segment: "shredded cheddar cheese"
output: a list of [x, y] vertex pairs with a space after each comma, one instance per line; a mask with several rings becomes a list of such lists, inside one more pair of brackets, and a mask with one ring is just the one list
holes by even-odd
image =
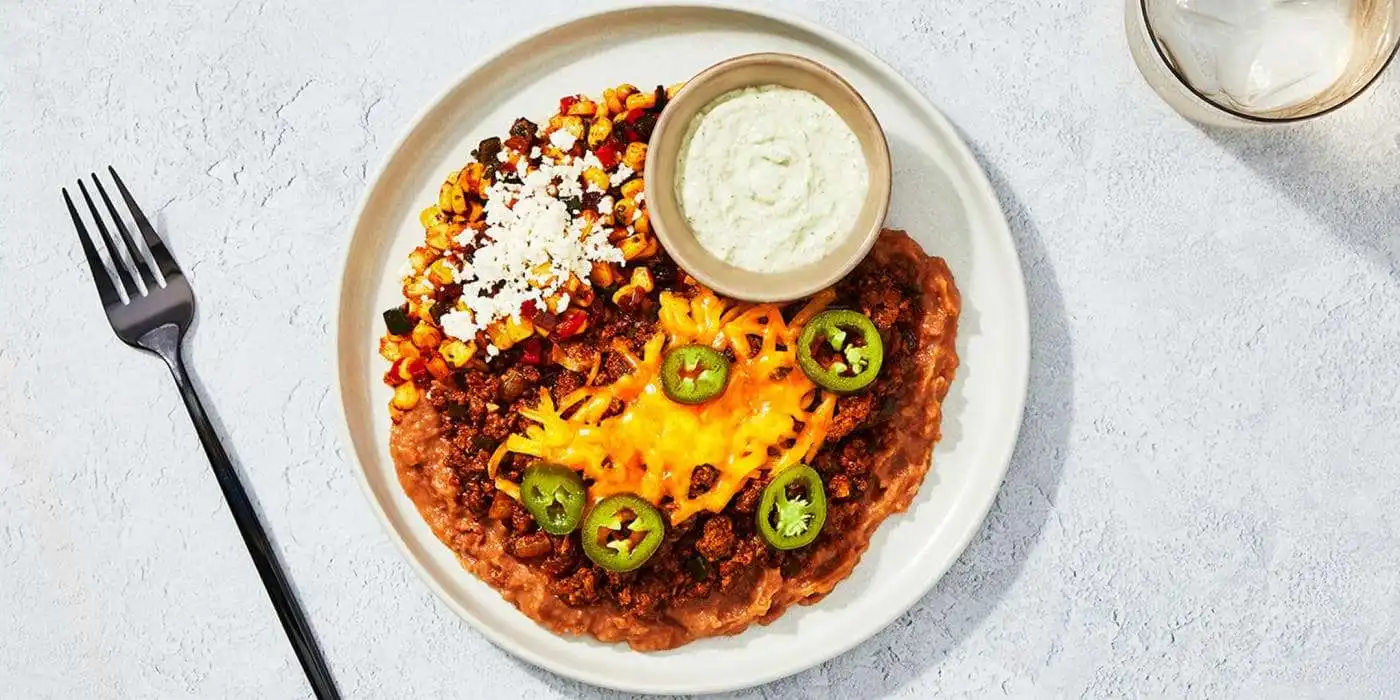
[[[796, 340], [804, 323], [831, 303], [835, 294], [828, 290], [818, 294], [790, 321], [784, 321], [777, 305], [740, 303], [722, 299], [706, 288], [690, 298], [667, 292], [660, 295], [659, 332], [645, 344], [639, 357], [620, 342], [613, 348], [633, 369], [608, 386], [579, 388], [555, 404], [547, 390], [541, 390], [538, 406], [520, 412], [535, 423], [522, 434], [511, 434], [488, 464], [493, 477], [508, 452], [527, 454], [574, 468], [593, 481], [589, 498], [594, 501], [618, 493], [635, 493], [657, 505], [667, 497], [675, 504], [671, 522], [681, 522], [700, 511], [720, 512], [748, 480], [764, 470], [775, 473], [815, 456], [830, 429], [836, 398], [815, 386], [797, 366]], [[666, 349], [696, 343], [733, 351], [736, 358], [725, 393], [709, 402], [692, 407], [668, 400], [661, 388], [660, 369]], [[703, 463], [715, 467], [720, 477], [707, 492], [689, 497], [692, 472]], [[624, 403], [622, 413], [604, 418], [614, 399]]]

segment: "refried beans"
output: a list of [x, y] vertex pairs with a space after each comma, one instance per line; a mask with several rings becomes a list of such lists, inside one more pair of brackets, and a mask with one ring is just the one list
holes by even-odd
[[[756, 530], [755, 511], [766, 480], [752, 478], [720, 512], [703, 512], [668, 526], [662, 547], [641, 569], [623, 574], [604, 570], [583, 555], [578, 532], [560, 536], [543, 533], [522, 505], [497, 487], [487, 470], [491, 456], [508, 436], [525, 430], [530, 422], [519, 412], [538, 403], [542, 387], [557, 401], [582, 386], [612, 381], [628, 370], [616, 348], [637, 350], [657, 329], [654, 300], [660, 292], [694, 293], [694, 283], [662, 253], [646, 264], [656, 284], [646, 299], [630, 299], [624, 306], [606, 302], [602, 294], [588, 310], [587, 331], [553, 347], [559, 361], [531, 364], [509, 351], [482, 368], [431, 380], [425, 399], [401, 414], [392, 429], [391, 451], [402, 485], [436, 535], [457, 554], [464, 567], [488, 583], [529, 617], [560, 634], [585, 635], [647, 651], [670, 649], [703, 637], [738, 634], [753, 623], [770, 623], [792, 605], [816, 603], [851, 573], [882, 520], [908, 508], [930, 466], [931, 450], [940, 436], [941, 406], [959, 362], [954, 346], [961, 299], [945, 261], [927, 255], [903, 231], [885, 230], [870, 256], [835, 288], [835, 307], [859, 310], [873, 321], [884, 341], [884, 370], [865, 392], [839, 397], [827, 439], [810, 463], [822, 477], [829, 502], [826, 522], [814, 544], [785, 552], [768, 547]], [[512, 453], [501, 462], [498, 475], [516, 482], [535, 458]], [[719, 478], [714, 468], [701, 465], [691, 477], [691, 495], [703, 493]], [[569, 359], [602, 352], [594, 371]], [[784, 315], [802, 307], [796, 301]]]

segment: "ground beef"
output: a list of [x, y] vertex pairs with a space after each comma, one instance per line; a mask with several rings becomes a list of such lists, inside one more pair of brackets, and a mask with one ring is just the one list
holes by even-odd
[[551, 576], [558, 578], [566, 576], [575, 570], [581, 562], [581, 545], [575, 538], [568, 536], [556, 536], [552, 538], [552, 553], [542, 566]]
[[728, 557], [733, 553], [736, 541], [731, 521], [727, 516], [717, 515], [707, 520], [703, 528], [703, 533], [695, 546], [696, 550], [709, 561], [714, 561]]
[[708, 492], [719, 478], [719, 471], [711, 465], [705, 464], [699, 466], [692, 472], [690, 485], [688, 493], [688, 497], [693, 499], [704, 493]]
[[557, 374], [551, 386], [551, 394], [557, 406], [564, 398], [583, 386], [585, 377], [583, 374], [564, 370]]
[[738, 513], [752, 514], [756, 512], [765, 482], [755, 479], [750, 479], [745, 485], [735, 496], [731, 503], [731, 507]]
[[495, 491], [493, 499], [489, 507], [487, 515], [491, 520], [502, 521], [508, 521], [515, 506], [515, 502], [511, 497], [500, 491]]
[[551, 586], [551, 592], [562, 600], [565, 604], [576, 607], [593, 604], [599, 599], [601, 584], [606, 580], [595, 567], [581, 567], [566, 577], [555, 580]]
[[[508, 437], [510, 433], [510, 421], [498, 410], [487, 414], [481, 429], [481, 436], [489, 441], [489, 447], [493, 448]], [[488, 446], [482, 445], [483, 450]]]
[[829, 441], [838, 441], [863, 426], [873, 413], [875, 404], [874, 397], [869, 393], [843, 397], [838, 401], [835, 415], [827, 436]]
[[474, 475], [461, 479], [462, 497], [461, 501], [464, 507], [478, 517], [486, 513], [492, 504], [496, 491], [493, 483], [483, 473], [479, 475]]

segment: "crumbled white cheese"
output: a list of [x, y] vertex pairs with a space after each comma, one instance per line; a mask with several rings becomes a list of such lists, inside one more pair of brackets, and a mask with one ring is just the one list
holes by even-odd
[[498, 348], [493, 344], [488, 343], [486, 347], [486, 353], [488, 357], [493, 358], [497, 356], [500, 352]]
[[445, 335], [468, 341], [473, 339], [477, 330], [470, 312], [466, 311], [452, 311], [441, 316], [439, 324]]
[[561, 313], [568, 308], [571, 297], [569, 293], [565, 292], [560, 295], [553, 311], [556, 314]]
[[507, 149], [503, 149], [498, 152], [497, 156], [497, 160], [502, 163], [507, 162], [510, 158], [510, 153]]
[[612, 198], [604, 195], [599, 201], [597, 207], [598, 214], [601, 216], [607, 216], [612, 214], [614, 209], [614, 202]]
[[542, 155], [541, 149], [537, 146], [533, 146], [529, 155], [530, 159], [534, 160], [538, 160]]
[[[572, 275], [586, 280], [594, 262], [625, 262], [619, 250], [608, 241], [605, 227], [588, 229], [587, 219], [572, 217], [562, 199], [581, 196], [580, 176], [588, 160], [565, 156], [561, 162], [546, 158], [539, 167], [524, 174], [521, 183], [495, 182], [487, 190], [484, 210], [486, 229], [479, 235], [469, 229], [458, 238], [464, 244], [475, 242], [477, 247], [455, 277], [463, 285], [461, 301], [469, 311], [454, 311], [443, 315], [440, 323], [446, 335], [468, 341], [496, 320], [519, 316], [521, 307], [528, 301], [544, 306], [546, 298], [557, 293]], [[499, 353], [494, 347], [487, 346], [488, 359]]]
[[566, 129], [559, 129], [551, 134], [549, 138], [550, 144], [559, 149], [566, 152], [572, 149], [578, 138]]
[[635, 173], [632, 169], [624, 164], [620, 164], [616, 172], [612, 174], [610, 181], [613, 186], [619, 186], [627, 181]]
[[645, 202], [645, 192], [644, 190], [640, 192], [639, 191], [635, 199], [636, 202], [639, 206]]

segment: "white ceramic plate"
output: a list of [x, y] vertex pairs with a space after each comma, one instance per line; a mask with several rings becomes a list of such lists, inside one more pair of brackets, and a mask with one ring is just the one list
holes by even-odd
[[[1029, 359], [1027, 306], [1020, 266], [1003, 214], [983, 172], [949, 123], [902, 78], [865, 50], [825, 29], [765, 12], [715, 4], [667, 4], [593, 13], [522, 40], [463, 76], [418, 118], [391, 154], [365, 197], [351, 234], [337, 306], [335, 341], [341, 404], [364, 488], [388, 529], [430, 588], [451, 608], [499, 646], [528, 661], [573, 679], [624, 690], [658, 693], [714, 692], [746, 687], [792, 674], [842, 653], [877, 632], [916, 602], [944, 573], [976, 533], [997, 492], [1015, 444], [1025, 398]], [[479, 139], [504, 133], [517, 116], [539, 119], [552, 113], [560, 96], [581, 92], [594, 94], [621, 81], [643, 86], [679, 82], [723, 58], [760, 51], [790, 52], [815, 59], [838, 71], [863, 94], [886, 129], [894, 162], [894, 189], [888, 225], [906, 229], [928, 252], [947, 258], [962, 292], [964, 307], [957, 346], [963, 362], [947, 400], [943, 431], [933, 467], [910, 511], [886, 520], [854, 574], [818, 605], [794, 608], [770, 626], [757, 626], [736, 637], [703, 640], [670, 652], [642, 655], [625, 647], [557, 636], [541, 628], [460, 567], [451, 552], [435, 538], [399, 486], [388, 451], [388, 389], [380, 384], [384, 366], [376, 352], [381, 310], [400, 301], [396, 271], [424, 234], [416, 219], [421, 208], [434, 201], [441, 180], [464, 161]]]

